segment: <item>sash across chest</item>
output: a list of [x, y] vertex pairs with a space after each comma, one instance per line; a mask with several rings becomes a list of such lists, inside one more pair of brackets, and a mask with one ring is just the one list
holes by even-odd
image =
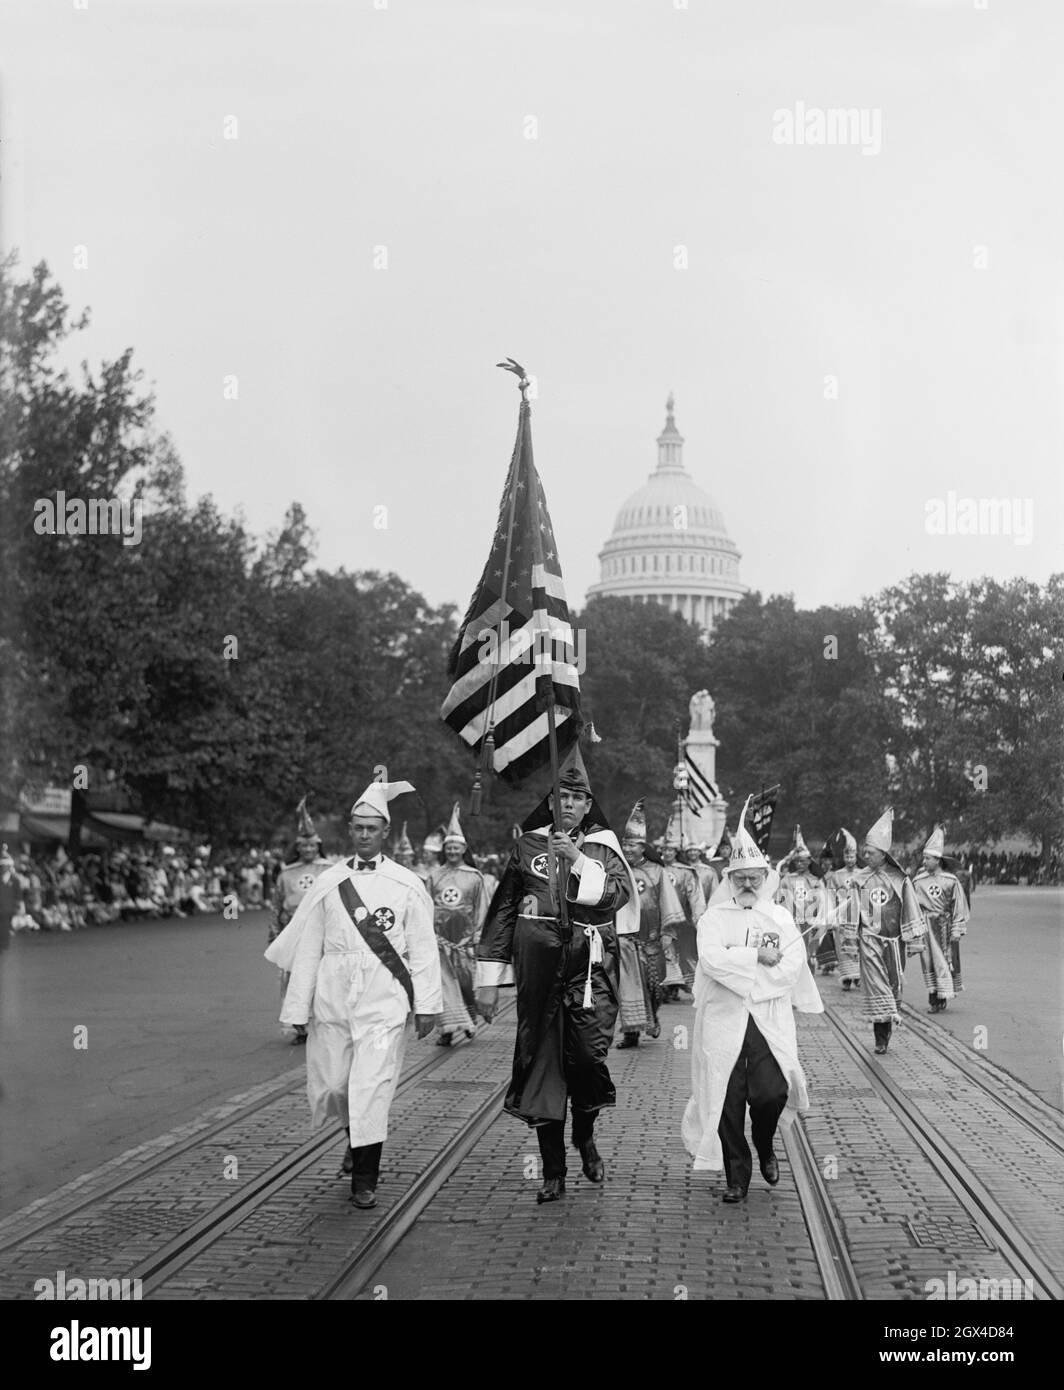
[[342, 902], [355, 927], [369, 948], [390, 971], [406, 993], [411, 1011], [414, 1011], [414, 994], [411, 976], [404, 962], [387, 937], [384, 930], [366, 907], [350, 879], [343, 879], [339, 885], [338, 891]]

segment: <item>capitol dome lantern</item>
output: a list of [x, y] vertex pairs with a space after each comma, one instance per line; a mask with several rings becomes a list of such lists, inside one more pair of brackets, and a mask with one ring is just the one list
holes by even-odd
[[713, 499], [697, 485], [682, 463], [684, 441], [675, 424], [673, 396], [669, 393], [665, 426], [658, 438], [658, 464], [645, 485], [631, 495], [619, 509], [612, 533], [600, 554], [601, 580], [588, 590], [588, 597], [610, 595], [660, 603], [692, 622], [707, 635], [747, 590], [739, 578], [740, 552], [727, 533], [722, 515]]

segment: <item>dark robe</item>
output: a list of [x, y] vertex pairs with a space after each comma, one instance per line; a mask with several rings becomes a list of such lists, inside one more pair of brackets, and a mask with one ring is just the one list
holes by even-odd
[[[631, 887], [622, 857], [607, 845], [578, 837], [575, 842], [587, 859], [602, 866], [604, 881], [598, 893], [581, 884], [580, 873], [564, 864], [570, 931], [562, 929], [547, 878], [547, 833], [535, 831], [522, 834], [514, 846], [491, 904], [477, 950], [478, 962], [491, 967], [512, 966], [517, 995], [517, 1030], [512, 1079], [504, 1109], [533, 1125], [565, 1119], [567, 1094], [575, 1111], [593, 1112], [615, 1104], [616, 1093], [606, 1065], [618, 1008], [618, 947], [614, 914], [628, 901]], [[591, 1008], [584, 1008], [591, 939], [586, 928], [596, 928], [603, 946], [603, 963], [591, 965]], [[586, 834], [602, 833], [600, 826], [590, 825]], [[593, 895], [595, 902], [577, 901]]]

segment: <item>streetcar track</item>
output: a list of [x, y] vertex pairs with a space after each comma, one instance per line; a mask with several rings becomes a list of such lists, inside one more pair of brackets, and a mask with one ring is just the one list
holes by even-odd
[[883, 1065], [855, 1036], [829, 1005], [823, 1016], [854, 1062], [872, 1084], [873, 1088], [926, 1157], [991, 1247], [1011, 1263], [1021, 1279], [1031, 1279], [1036, 1299], [1058, 1301], [1064, 1298], [1064, 1288], [1054, 1273], [980, 1179], [952, 1145], [933, 1129], [915, 1103], [909, 1098]]
[[[211, 1141], [231, 1128], [241, 1124], [272, 1105], [299, 1093], [306, 1085], [305, 1068], [299, 1068], [296, 1075], [276, 1085], [263, 1095], [238, 1107], [231, 1112], [156, 1154], [136, 1164], [130, 1171], [117, 1175], [104, 1186], [72, 1200], [60, 1208], [52, 1211], [38, 1221], [0, 1240], [0, 1254], [14, 1249], [92, 1208], [104, 1205], [124, 1190], [157, 1172], [175, 1159]], [[436, 1063], [444, 1059], [431, 1054], [411, 1068], [408, 1076], [421, 1073], [428, 1063]], [[15, 1211], [6, 1221], [18, 1217]], [[402, 1078], [396, 1092], [403, 1088]], [[268, 1174], [260, 1174], [258, 1182]]]
[[431, 1163], [387, 1211], [342, 1269], [314, 1295], [316, 1301], [344, 1301], [356, 1298], [384, 1262], [402, 1242], [424, 1210], [472, 1150], [499, 1114], [510, 1080], [508, 1075], [485, 1098], [457, 1132], [440, 1149]]
[[803, 1216], [828, 1301], [861, 1301], [864, 1295], [851, 1260], [842, 1225], [836, 1215], [803, 1124], [800, 1120], [782, 1132], [783, 1140]]
[[[333, 1131], [314, 1136], [273, 1164], [237, 1192], [201, 1216], [131, 1269], [129, 1277], [141, 1279], [144, 1296], [151, 1296], [183, 1268], [236, 1227], [318, 1161], [328, 1149], [337, 1146], [337, 1133]], [[427, 1190], [426, 1176], [441, 1171], [441, 1157], [453, 1153], [478, 1117], [505, 1092], [505, 1085], [495, 1089], [471, 1118], [386, 1214], [382, 1223], [390, 1226], [395, 1211], [402, 1217], [412, 1193], [415, 1197]], [[443, 1065], [456, 1049], [452, 1048], [428, 1054], [400, 1078], [396, 1088], [396, 1098], [421, 1083], [425, 1076]], [[465, 1148], [417, 1208], [418, 1213], [469, 1149]], [[347, 1265], [358, 1261], [366, 1247], [374, 1244], [378, 1224]], [[510, 1001], [497, 1012], [496, 1018], [505, 1016], [515, 1005]], [[477, 1024], [478, 1034], [485, 1025]], [[416, 1212], [404, 1229], [416, 1218]]]
[[54, 1226], [68, 1220], [89, 1208], [106, 1202], [124, 1189], [163, 1167], [174, 1159], [209, 1141], [233, 1126], [241, 1123], [267, 1107], [295, 1093], [305, 1082], [305, 1075], [301, 1072], [297, 1076], [279, 1084], [257, 1100], [249, 1102], [192, 1134], [137, 1164], [133, 1170], [123, 1175], [118, 1175], [104, 1187], [74, 1200], [30, 1226], [0, 1242], [0, 1254], [32, 1239]]
[[[952, 1033], [929, 1022], [910, 1006], [903, 1003], [901, 1007], [906, 1027], [941, 1052], [947, 1054], [955, 1066], [986, 1095], [1026, 1126], [1039, 1138], [1064, 1157], [1064, 1124], [1052, 1125], [1052, 1113], [1048, 1106], [1045, 1116], [1025, 1097], [1018, 1100], [997, 1093], [981, 1070], [980, 1064], [971, 1062], [966, 1047]], [[1016, 1088], [1022, 1087], [1022, 1082], [1003, 1071], [1003, 1079]], [[983, 1059], [983, 1065], [990, 1066], [989, 1059]]]

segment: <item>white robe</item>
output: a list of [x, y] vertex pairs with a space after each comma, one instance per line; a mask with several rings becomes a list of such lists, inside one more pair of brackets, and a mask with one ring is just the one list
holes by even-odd
[[[770, 900], [774, 884], [767, 882], [755, 907], [745, 911], [731, 897], [726, 878], [697, 925], [698, 960], [694, 985], [696, 1011], [692, 1039], [692, 1094], [682, 1120], [682, 1139], [696, 1170], [723, 1171], [724, 1163], [718, 1129], [729, 1079], [742, 1047], [749, 1017], [753, 1018], [778, 1063], [788, 1086], [788, 1098], [779, 1123], [785, 1127], [809, 1108], [806, 1079], [798, 1058], [793, 1010], [822, 1013], [824, 1007], [807, 963], [803, 940], [789, 912]], [[758, 941], [762, 932], [777, 932], [782, 956], [778, 964], [769, 968], [757, 962]]]
[[386, 909], [394, 919], [385, 934], [410, 971], [414, 992], [414, 1012], [433, 1015], [442, 1010], [440, 969], [431, 902], [418, 876], [385, 858], [376, 871], [355, 872], [345, 862], [323, 871], [287, 926], [265, 952], [266, 958], [291, 973], [280, 1021], [287, 1024], [308, 1024], [307, 1087], [313, 1123], [320, 1126], [333, 1116], [348, 1130], [354, 1148], [386, 1140], [388, 1114], [401, 1069], [408, 1035], [409, 1000], [401, 984], [367, 944], [340, 900], [338, 884], [349, 877], [370, 914]]

